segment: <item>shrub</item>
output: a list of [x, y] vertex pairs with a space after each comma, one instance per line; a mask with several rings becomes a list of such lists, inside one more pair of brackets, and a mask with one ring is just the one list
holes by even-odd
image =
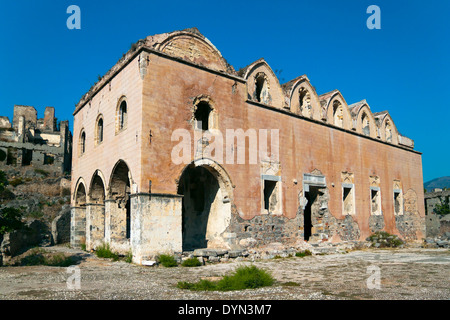
[[71, 194], [71, 189], [69, 188], [63, 188], [61, 192], [61, 195], [64, 196], [70, 196]]
[[132, 260], [133, 256], [131, 251], [129, 251], [125, 257], [125, 262], [130, 263], [132, 263]]
[[23, 212], [20, 210], [16, 208], [11, 208], [5, 207], [0, 210], [0, 235], [16, 230], [21, 229], [26, 225], [23, 221], [22, 223], [22, 218]]
[[434, 207], [434, 212], [439, 215], [445, 215], [450, 214], [450, 206], [449, 199], [447, 196], [447, 198], [443, 200], [441, 204], [436, 204], [435, 209]]
[[49, 266], [69, 267], [70, 266], [74, 264], [74, 260], [73, 258], [69, 256], [65, 256], [65, 255], [61, 253], [57, 253], [59, 254], [56, 254], [47, 259], [45, 264]]
[[6, 173], [4, 171], [0, 170], [0, 192], [3, 192], [8, 184], [9, 184]]
[[28, 215], [29, 217], [37, 219], [41, 219], [44, 215], [43, 211], [31, 211], [33, 212], [29, 212]]
[[35, 173], [40, 174], [45, 177], [49, 176], [50, 173], [48, 171], [41, 169], [35, 168], [34, 171]]
[[191, 258], [184, 260], [181, 265], [184, 267], [197, 267], [202, 265], [202, 263], [196, 258]]
[[251, 266], [244, 266], [237, 268], [232, 276], [226, 276], [218, 282], [218, 287], [221, 291], [238, 290], [249, 289], [247, 288], [253, 289], [266, 286], [269, 286], [273, 284], [274, 280], [271, 275], [271, 274], [264, 270], [260, 269], [253, 265]]
[[236, 290], [253, 289], [261, 287], [270, 286], [275, 282], [271, 274], [265, 270], [259, 269], [253, 265], [251, 266], [241, 266], [235, 270], [234, 274], [228, 276], [224, 276], [221, 280], [217, 281], [201, 280], [197, 283], [179, 282], [176, 286], [181, 289], [187, 289], [195, 291], [229, 291]]
[[388, 232], [382, 231], [378, 231], [373, 234], [366, 239], [367, 241], [371, 241], [373, 243], [379, 243], [379, 247], [381, 248], [386, 247], [397, 247], [405, 243], [398, 237], [399, 236], [389, 234]]
[[24, 183], [24, 180], [20, 177], [14, 179], [10, 181], [9, 180], [9, 184], [14, 187], [18, 187], [16, 186], [20, 185]]
[[119, 259], [119, 255], [116, 253], [111, 251], [110, 246], [111, 245], [107, 244], [103, 243], [103, 244], [97, 247], [95, 252], [98, 258], [109, 258], [115, 260], [113, 261], [118, 261]]
[[40, 248], [36, 248], [31, 251], [31, 254], [25, 257], [20, 261], [20, 265], [25, 266], [43, 265], [48, 266], [62, 267], [66, 267], [70, 266], [74, 264], [74, 258], [70, 256], [67, 256], [61, 253], [52, 254]]
[[169, 255], [168, 255], [163, 254], [159, 256], [159, 262], [165, 267], [175, 267], [178, 265], [177, 262], [173, 256]]
[[312, 252], [309, 250], [304, 250], [306, 251], [298, 252], [294, 255], [297, 257], [301, 257], [310, 256], [312, 255]]

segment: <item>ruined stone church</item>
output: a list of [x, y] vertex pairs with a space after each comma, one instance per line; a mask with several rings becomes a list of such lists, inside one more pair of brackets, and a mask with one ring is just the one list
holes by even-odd
[[[373, 112], [365, 100], [348, 105], [339, 90], [318, 94], [306, 75], [302, 75], [282, 85], [266, 61], [260, 59], [237, 71], [225, 60], [215, 46], [195, 28], [151, 36], [139, 41], [81, 98], [74, 112], [74, 132], [73, 136], [71, 245], [94, 249], [102, 243], [109, 243], [112, 249], [121, 253], [132, 252], [134, 263], [140, 263], [159, 253], [190, 251], [199, 248], [237, 249], [274, 242], [290, 243], [300, 240], [315, 242], [363, 241], [374, 232], [383, 230], [407, 240], [420, 239], [424, 234], [424, 203], [421, 153], [415, 150], [413, 141], [399, 133], [388, 111]], [[244, 137], [246, 154], [243, 163], [218, 161], [202, 152], [205, 141], [191, 140], [192, 158], [188, 163], [173, 162], [173, 149], [180, 142], [172, 134], [179, 129], [194, 133], [209, 131], [277, 129], [279, 157], [274, 158], [269, 154], [254, 163], [248, 160], [255, 147], [250, 136]], [[230, 147], [237, 148], [237, 138]]]

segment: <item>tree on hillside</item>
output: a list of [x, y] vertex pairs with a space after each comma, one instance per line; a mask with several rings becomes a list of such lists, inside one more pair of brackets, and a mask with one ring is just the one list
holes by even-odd
[[25, 224], [22, 220], [22, 214], [23, 214], [21, 210], [14, 208], [2, 208], [0, 211], [0, 235], [2, 235], [15, 230], [22, 229], [25, 225]]
[[[5, 208], [0, 209], [0, 235], [19, 229], [20, 229], [25, 225], [22, 221], [22, 216], [23, 214], [21, 210], [14, 208], [9, 208], [5, 207]], [[5, 197], [5, 193], [7, 195], [11, 192], [7, 189], [8, 181], [5, 172], [0, 170], [0, 199]]]
[[436, 214], [443, 215], [450, 214], [450, 207], [449, 202], [449, 198], [448, 196], [440, 203], [442, 204], [437, 204], [434, 209], [434, 211]]

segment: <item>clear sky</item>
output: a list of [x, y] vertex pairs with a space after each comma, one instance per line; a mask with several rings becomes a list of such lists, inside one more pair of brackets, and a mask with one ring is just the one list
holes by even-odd
[[[52, 0], [32, 1], [18, 0], [12, 1], [0, 0], [0, 114], [12, 118], [14, 104], [34, 106], [38, 111], [38, 117], [43, 117], [45, 106], [54, 106], [59, 120], [69, 120], [72, 128], [74, 106], [97, 80], [98, 75], [104, 75], [136, 41], [149, 35], [196, 27], [215, 45], [231, 65], [237, 70], [262, 57], [269, 63], [273, 70], [279, 70], [281, 84], [306, 73], [319, 95], [335, 89], [340, 90], [349, 105], [366, 98], [373, 112], [388, 110], [400, 133], [415, 141], [415, 149], [423, 153], [424, 182], [440, 176], [450, 176], [449, 102], [450, 46], [450, 0], [417, 1], [413, 0], [356, 0], [226, 1], [148, 1], [138, 0], [116, 1]], [[65, 24], [69, 16], [66, 12], [69, 5], [78, 5], [81, 10], [81, 30], [69, 30]], [[377, 5], [381, 10], [381, 29], [369, 30], [365, 24], [370, 15], [366, 11], [369, 5]]]

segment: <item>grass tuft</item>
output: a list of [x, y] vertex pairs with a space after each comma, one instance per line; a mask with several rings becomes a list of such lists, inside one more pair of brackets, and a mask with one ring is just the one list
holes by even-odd
[[191, 258], [184, 260], [181, 265], [184, 267], [197, 267], [202, 265], [202, 263], [196, 258]]
[[253, 265], [251, 266], [242, 266], [236, 269], [232, 275], [228, 276], [224, 276], [221, 280], [217, 281], [201, 280], [196, 283], [182, 282], [177, 283], [177, 287], [181, 289], [186, 289], [194, 291], [228, 291], [252, 289], [273, 285], [274, 279], [270, 273]]
[[306, 251], [298, 252], [294, 255], [297, 257], [301, 257], [310, 256], [312, 255], [312, 252], [309, 250], [304, 250]]
[[67, 267], [73, 265], [75, 262], [73, 257], [64, 255], [63, 253], [58, 253], [54, 254], [50, 253], [43, 249], [39, 248], [35, 248], [30, 252], [32, 253], [21, 259], [20, 265], [25, 266], [34, 266], [39, 265], [61, 267]]
[[174, 267], [178, 266], [178, 264], [174, 257], [170, 255], [163, 254], [159, 256], [159, 262], [165, 267]]
[[119, 259], [119, 255], [116, 253], [111, 251], [110, 246], [111, 245], [107, 244], [103, 243], [103, 244], [97, 247], [95, 252], [98, 258], [109, 258], [115, 260], [113, 261], [118, 261]]

